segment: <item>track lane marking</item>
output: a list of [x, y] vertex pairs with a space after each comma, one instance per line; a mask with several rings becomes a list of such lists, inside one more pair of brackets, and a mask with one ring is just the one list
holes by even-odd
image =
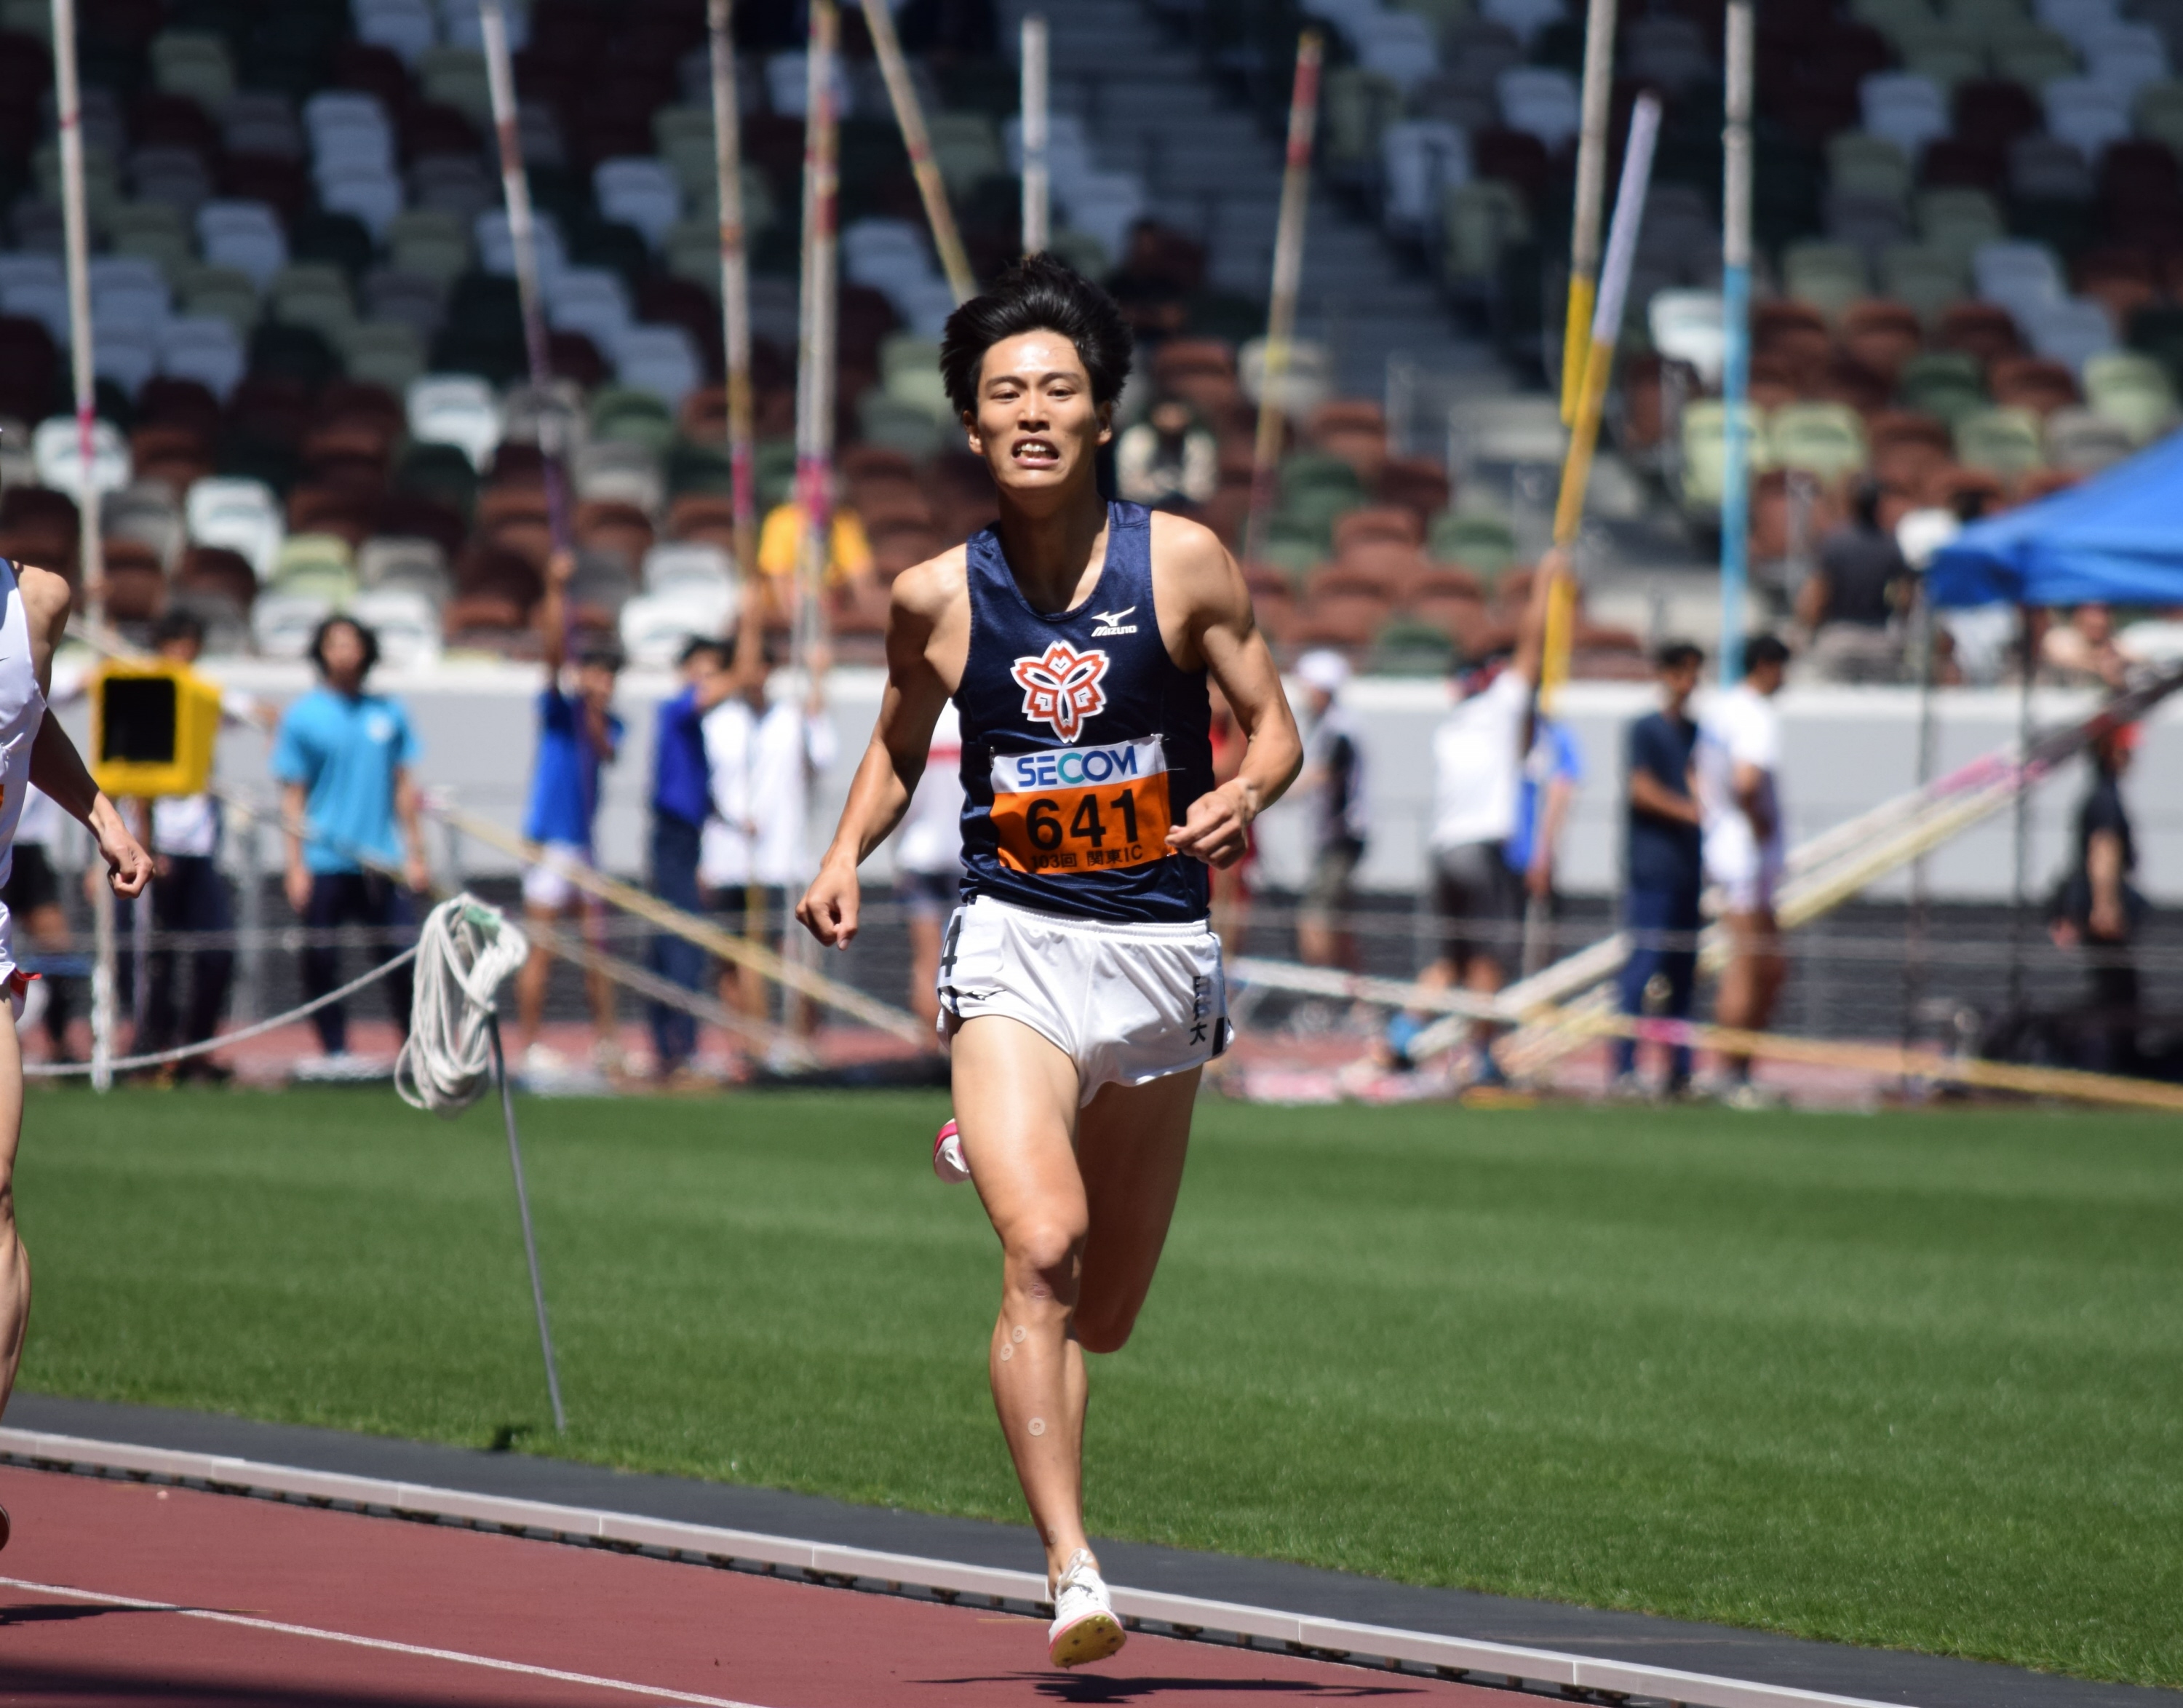
[[158, 1611], [252, 1629], [621, 1692], [661, 1700], [699, 1705], [699, 1708], [761, 1708], [759, 1705], [486, 1656], [337, 1632], [253, 1616], [1, 1576], [0, 1585], [39, 1594], [142, 1611]]

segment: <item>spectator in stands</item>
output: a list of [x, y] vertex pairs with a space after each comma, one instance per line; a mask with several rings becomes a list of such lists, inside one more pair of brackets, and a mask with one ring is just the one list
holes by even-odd
[[[796, 612], [797, 588], [806, 526], [804, 509], [793, 498], [769, 510], [763, 526], [758, 553], [764, 601], [764, 615], [769, 626], [793, 626]], [[862, 523], [855, 510], [840, 503], [838, 492], [830, 528], [828, 559], [823, 571], [823, 584], [829, 588], [866, 582], [874, 573], [876, 560]]]
[[[791, 899], [814, 874], [807, 837], [813, 782], [836, 758], [837, 737], [825, 709], [825, 682], [829, 661], [814, 652], [802, 697], [769, 698], [769, 659], [752, 659], [737, 670], [734, 691], [705, 717], [703, 727], [714, 814], [706, 828], [700, 871], [728, 932], [764, 943], [792, 926]], [[757, 1019], [767, 1015], [769, 993], [764, 981], [745, 968], [724, 976], [723, 999]], [[812, 1020], [808, 1003], [799, 999], [790, 1004], [790, 1029], [808, 1036]]]
[[1219, 441], [1201, 425], [1189, 402], [1174, 396], [1162, 396], [1154, 402], [1145, 418], [1123, 431], [1116, 451], [1118, 489], [1122, 498], [1152, 508], [1206, 503], [1219, 489]]
[[[705, 911], [698, 876], [703, 832], [712, 814], [711, 783], [702, 728], [703, 719], [734, 690], [732, 647], [718, 640], [692, 640], [680, 655], [683, 688], [658, 706], [655, 726], [651, 804], [650, 887], [657, 899], [693, 917]], [[678, 1081], [687, 1075], [697, 1043], [696, 1021], [687, 1011], [655, 1000], [647, 1010], [658, 1073], [663, 1081]], [[651, 940], [649, 959], [653, 971], [694, 994], [703, 985], [705, 951], [680, 936], [661, 931]]]
[[[1687, 643], [1669, 643], [1656, 654], [1661, 708], [1631, 724], [1627, 743], [1627, 814], [1622, 927], [1633, 943], [1619, 979], [1620, 1010], [1633, 1017], [1653, 1010], [1674, 1020], [1689, 1019], [1694, 988], [1703, 882], [1701, 810], [1692, 791], [1691, 762], [1698, 730], [1688, 710], [1705, 658], [1701, 649]], [[1614, 1045], [1615, 1089], [1626, 1095], [1640, 1092], [1635, 1039], [1618, 1038]], [[1680, 1045], [1671, 1049], [1664, 1092], [1672, 1098], [1687, 1090], [1691, 1071], [1691, 1051]]]
[[1303, 654], [1295, 671], [1305, 688], [1306, 765], [1297, 793], [1311, 802], [1313, 818], [1313, 865], [1297, 921], [1300, 958], [1308, 965], [1358, 969], [1353, 915], [1354, 873], [1366, 849], [1369, 821], [1365, 791], [1366, 755], [1361, 732], [1341, 697], [1350, 675], [1349, 665], [1339, 653], [1320, 648]]
[[1910, 571], [1895, 534], [1880, 524], [1880, 487], [1869, 477], [1858, 483], [1851, 519], [1821, 540], [1818, 565], [1798, 593], [1797, 616], [1814, 638], [1809, 659], [1816, 673], [1825, 680], [1849, 682], [1894, 682], [1902, 677], [1902, 648], [1891, 625], [1908, 597]]
[[[401, 703], [364, 689], [380, 654], [375, 633], [353, 618], [336, 615], [319, 624], [308, 650], [322, 683], [289, 706], [278, 727], [272, 771], [283, 787], [283, 811], [287, 827], [286, 898], [313, 937], [302, 958], [304, 994], [316, 999], [339, 983], [340, 949], [328, 938], [342, 926], [360, 925], [380, 933], [369, 952], [378, 962], [390, 959], [414, 920], [411, 898], [430, 886], [412, 767], [421, 750]], [[344, 1005], [336, 1002], [312, 1016], [325, 1060], [319, 1068], [337, 1073], [350, 1066]], [[386, 979], [390, 1007], [398, 1030], [407, 1035], [414, 980], [407, 966]]]
[[[1743, 682], [1714, 697], [1704, 712], [1694, 754], [1694, 771], [1702, 815], [1703, 860], [1707, 878], [1721, 887], [1731, 949], [1717, 996], [1716, 1014], [1720, 1026], [1756, 1032], [1769, 1023], [1786, 971], [1775, 911], [1775, 895], [1786, 860], [1786, 837], [1779, 780], [1781, 743], [1779, 715], [1772, 703], [1784, 681], [1790, 650], [1778, 637], [1763, 633], [1747, 643]], [[1770, 1099], [1752, 1082], [1749, 1056], [1729, 1055], [1724, 1062], [1723, 1099], [1736, 1108], [1764, 1108]]]
[[1582, 753], [1572, 732], [1559, 721], [1540, 715], [1533, 709], [1518, 789], [1515, 826], [1504, 848], [1505, 858], [1525, 892], [1523, 952], [1526, 975], [1551, 949], [1551, 926], [1556, 912], [1555, 866], [1559, 841], [1583, 774]]
[[2049, 928], [2058, 947], [2082, 947], [2091, 985], [2093, 1025], [2080, 1065], [2090, 1071], [2125, 1074], [2138, 1073], [2144, 1067], [2136, 1035], [2142, 990], [2130, 945], [2147, 911], [2145, 899], [2130, 880], [2137, 865], [2134, 829], [2119, 786], [2131, 762], [2139, 734], [2137, 726], [2127, 724], [2102, 734], [2091, 747], [2092, 783], [2077, 813], [2075, 865], [2054, 896]]
[[[1496, 655], [1458, 679], [1458, 704], [1434, 736], [1435, 794], [1429, 842], [1441, 954], [1420, 976], [1420, 983], [1436, 989], [1459, 984], [1477, 995], [1490, 996], [1502, 989], [1523, 907], [1522, 889], [1506, 860], [1506, 843], [1515, 829], [1525, 730], [1540, 671], [1547, 593], [1554, 576], [1568, 572], [1566, 555], [1551, 552], [1534, 573], [1530, 598], [1513, 654]], [[1490, 1048], [1496, 1026], [1482, 1020], [1471, 1026], [1473, 1080], [1488, 1086], [1505, 1082]], [[1418, 1024], [1415, 1015], [1399, 1016], [1387, 1043], [1397, 1061], [1407, 1060], [1408, 1036]]]
[[[538, 738], [524, 826], [525, 838], [540, 846], [542, 858], [524, 874], [525, 915], [548, 930], [571, 920], [596, 948], [603, 945], [604, 904], [572, 883], [569, 871], [596, 865], [593, 832], [603, 769], [618, 757], [625, 725], [611, 709], [623, 656], [612, 637], [588, 632], [578, 640], [570, 693], [567, 588], [577, 568], [574, 553], [557, 550], [549, 559], [545, 593], [536, 612], [546, 679], [538, 700]], [[517, 990], [521, 1062], [525, 1074], [551, 1074], [566, 1065], [538, 1040], [553, 957], [534, 933], [534, 950], [519, 972]], [[603, 971], [592, 969], [584, 975], [595, 1031], [594, 1058], [601, 1069], [618, 1071], [620, 1063], [614, 988]]]
[[2047, 680], [2063, 686], [2119, 688], [2124, 685], [2130, 662], [2117, 642], [2112, 608], [2104, 603], [2089, 602], [2075, 607], [2067, 622], [2050, 626], [2040, 643], [2041, 674]]
[[937, 979], [944, 926], [958, 901], [962, 871], [961, 819], [964, 799], [960, 776], [961, 749], [959, 716], [953, 701], [944, 706], [935, 728], [925, 769], [906, 809], [895, 841], [896, 887], [905, 919], [911, 949], [910, 1004], [913, 1011], [935, 1027], [933, 1048], [939, 1049]]
[[[154, 881], [148, 895], [154, 928], [160, 933], [230, 934], [235, 924], [231, 888], [217, 862], [224, 827], [220, 804], [210, 793], [159, 798], [151, 803], [147, 843], [154, 857]], [[204, 1042], [215, 1036], [231, 987], [235, 953], [226, 942], [199, 942], [185, 949], [155, 948], [149, 960], [145, 1031], [132, 1047], [139, 1053], [155, 1053], [175, 1046]], [[203, 626], [194, 615], [177, 608], [164, 615], [153, 630], [153, 645], [158, 656], [186, 666], [195, 665], [203, 648]], [[231, 688], [220, 693], [223, 720], [273, 730], [279, 721], [270, 708], [250, 695]], [[202, 1054], [158, 1071], [162, 1082], [193, 1078], [225, 1083], [231, 1071]], [[181, 1020], [176, 992], [183, 960], [190, 965], [191, 995], [186, 1021]]]

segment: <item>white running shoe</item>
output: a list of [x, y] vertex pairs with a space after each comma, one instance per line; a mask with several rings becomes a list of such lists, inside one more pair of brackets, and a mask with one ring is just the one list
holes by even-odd
[[935, 1174], [943, 1183], [962, 1183], [971, 1177], [960, 1140], [958, 1122], [951, 1118], [938, 1131], [934, 1143], [932, 1165]]
[[1113, 1611], [1109, 1593], [1088, 1549], [1079, 1549], [1070, 1556], [1053, 1591], [1055, 1616], [1048, 1633], [1051, 1664], [1064, 1669], [1105, 1659], [1119, 1652], [1126, 1642], [1126, 1633]]

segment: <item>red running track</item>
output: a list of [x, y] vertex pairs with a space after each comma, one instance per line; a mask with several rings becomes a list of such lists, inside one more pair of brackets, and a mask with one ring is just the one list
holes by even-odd
[[1187, 1705], [1191, 1708], [1372, 1699], [1429, 1708], [1508, 1708], [1503, 1691], [1138, 1634], [1114, 1660], [1066, 1674], [1045, 1665], [1042, 1625], [1025, 1618], [430, 1524], [61, 1473], [0, 1469], [0, 1500], [14, 1518], [14, 1541], [0, 1556], [0, 1704], [78, 1708], [263, 1708], [294, 1703], [309, 1708], [601, 1708], [675, 1701], [734, 1708], [970, 1708], [1057, 1702]]

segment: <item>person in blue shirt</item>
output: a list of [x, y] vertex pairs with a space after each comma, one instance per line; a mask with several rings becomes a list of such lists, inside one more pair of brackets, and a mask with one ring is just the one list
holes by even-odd
[[[1660, 709], [1633, 723], [1628, 736], [1628, 810], [1623, 927], [1634, 943], [1619, 979], [1620, 1009], [1630, 1017], [1644, 1014], [1656, 982], [1665, 994], [1656, 1011], [1674, 1019], [1688, 1019], [1692, 1004], [1703, 879], [1700, 809], [1692, 788], [1691, 762], [1698, 727], [1687, 710], [1705, 659], [1702, 649], [1687, 643], [1670, 643], [1655, 658], [1662, 698]], [[1640, 1091], [1634, 1039], [1620, 1038], [1614, 1042], [1615, 1088], [1629, 1094]], [[1688, 1088], [1692, 1052], [1686, 1046], [1672, 1049], [1665, 1091], [1677, 1096]]]
[[[571, 672], [566, 589], [576, 567], [573, 553], [559, 552], [552, 557], [537, 615], [546, 681], [538, 701], [539, 736], [522, 834], [540, 848], [541, 858], [526, 871], [523, 885], [525, 914], [550, 930], [561, 919], [579, 919], [585, 935], [597, 945], [603, 943], [603, 904], [572, 882], [571, 870], [596, 865], [593, 832], [599, 802], [602, 770], [618, 755], [625, 726], [610, 709], [623, 657], [612, 638], [589, 633], [579, 639]], [[534, 951], [518, 976], [519, 1054], [526, 1073], [551, 1073], [564, 1065], [537, 1040], [553, 965], [551, 953], [539, 947], [543, 933], [533, 933]], [[599, 1066], [614, 1071], [620, 1065], [613, 987], [603, 970], [592, 969], [585, 976], [596, 1033], [594, 1054]], [[573, 693], [564, 683], [564, 676], [573, 676]]]
[[1581, 751], [1572, 732], [1561, 722], [1534, 715], [1518, 788], [1514, 829], [1503, 848], [1506, 864], [1522, 882], [1527, 897], [1532, 901], [1550, 904], [1554, 899], [1554, 861], [1572, 801], [1584, 777]]
[[[306, 997], [323, 996], [340, 982], [340, 950], [325, 938], [344, 925], [366, 926], [380, 934], [369, 952], [381, 961], [392, 958], [414, 920], [411, 898], [430, 886], [411, 768], [421, 750], [405, 710], [397, 700], [365, 692], [364, 683], [379, 657], [375, 632], [353, 618], [336, 615], [320, 623], [309, 649], [322, 683], [288, 707], [279, 726], [272, 762], [287, 826], [286, 897], [312, 936], [302, 960]], [[336, 1064], [348, 1060], [344, 1005], [333, 1003], [312, 1016], [325, 1054]], [[385, 981], [397, 1027], [407, 1035], [414, 979], [407, 966]]]
[[[735, 687], [732, 643], [698, 638], [686, 647], [680, 663], [685, 687], [658, 706], [654, 735], [650, 875], [653, 894], [684, 912], [702, 917], [707, 911], [698, 878], [703, 830], [713, 810], [710, 767], [701, 728], [705, 716], [725, 699]], [[653, 1001], [648, 1016], [659, 1077], [668, 1081], [686, 1072], [697, 1043], [697, 1021], [688, 1011]], [[683, 937], [664, 932], [653, 934], [648, 954], [653, 971], [694, 994], [704, 983], [708, 960], [704, 951]]]

